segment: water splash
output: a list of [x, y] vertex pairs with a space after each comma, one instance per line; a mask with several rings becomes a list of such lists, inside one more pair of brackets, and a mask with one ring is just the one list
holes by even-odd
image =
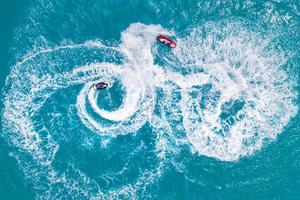
[[[36, 172], [35, 188], [48, 192], [48, 197], [53, 197], [54, 193], [89, 198], [115, 198], [126, 197], [137, 198], [137, 194], [159, 179], [163, 172], [169, 155], [178, 152], [182, 146], [188, 146], [192, 152], [226, 161], [235, 161], [260, 149], [265, 139], [275, 139], [292, 116], [296, 115], [298, 107], [293, 102], [297, 95], [293, 89], [294, 82], [282, 68], [286, 61], [285, 56], [268, 46], [269, 42], [258, 34], [241, 28], [237, 24], [220, 27], [209, 23], [204, 29], [193, 28], [187, 36], [178, 39], [178, 44], [173, 53], [156, 55], [161, 51], [153, 46], [156, 35], [160, 33], [174, 35], [160, 26], [135, 23], [122, 33], [120, 47], [109, 47], [97, 42], [90, 41], [80, 45], [70, 45], [42, 50], [26, 57], [14, 67], [6, 82], [5, 105], [3, 116], [4, 130], [9, 133], [8, 138], [22, 153], [15, 155], [28, 175]], [[76, 115], [84, 126], [94, 134], [103, 139], [106, 149], [111, 145], [111, 141], [121, 135], [133, 135], [140, 134], [141, 129], [149, 124], [155, 136], [153, 151], [151, 168], [140, 171], [132, 183], [119, 186], [113, 185], [107, 189], [101, 188], [98, 182], [89, 176], [76, 165], [69, 166], [66, 171], [57, 172], [54, 162], [63, 142], [58, 139], [62, 135], [47, 126], [40, 119], [43, 108], [53, 104], [47, 104], [55, 95], [74, 87], [76, 98], [60, 103], [67, 106], [72, 119], [74, 114], [67, 105], [73, 105], [76, 109]], [[107, 80], [120, 85], [124, 93], [120, 105], [112, 110], [102, 108], [99, 104], [99, 94], [92, 89], [93, 82]], [[69, 194], [55, 190], [62, 184], [71, 189]], [[117, 182], [111, 175], [103, 176], [109, 186], [110, 181]], [[42, 179], [49, 185], [39, 187], [38, 182]], [[124, 168], [116, 173], [122, 174], [128, 168], [126, 163]], [[112, 95], [116, 92], [112, 87], [107, 92]], [[24, 154], [33, 159], [25, 162]], [[143, 145], [137, 145], [136, 150], [143, 149]], [[37, 163], [33, 170], [30, 162]], [[154, 61], [160, 59], [159, 65]], [[128, 156], [127, 164], [132, 157]], [[109, 101], [105, 97], [104, 102]]]

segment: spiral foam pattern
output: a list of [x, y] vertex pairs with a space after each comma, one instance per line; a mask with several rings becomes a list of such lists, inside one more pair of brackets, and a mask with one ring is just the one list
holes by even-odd
[[[43, 50], [27, 56], [14, 67], [6, 83], [7, 88], [3, 116], [3, 123], [11, 142], [20, 149], [22, 155], [15, 155], [21, 163], [23, 154], [28, 155], [41, 170], [37, 170], [28, 163], [24, 167], [28, 174], [36, 171], [38, 179], [34, 180], [38, 189], [47, 191], [46, 197], [53, 198], [54, 193], [64, 195], [64, 191], [56, 190], [62, 183], [68, 188], [77, 188], [68, 192], [73, 195], [78, 193], [78, 197], [93, 198], [137, 198], [138, 194], [159, 179], [162, 174], [169, 155], [179, 151], [182, 146], [188, 147], [191, 152], [225, 161], [235, 161], [244, 156], [252, 155], [256, 151], [260, 149], [266, 140], [275, 139], [292, 117], [296, 115], [298, 108], [293, 102], [297, 95], [293, 90], [294, 82], [282, 68], [286, 61], [284, 55], [268, 48], [268, 42], [260, 35], [242, 28], [237, 25], [225, 25], [222, 30], [210, 23], [204, 27], [207, 35], [203, 35], [203, 29], [192, 28], [187, 36], [179, 38], [177, 48], [171, 53], [160, 53], [158, 49], [153, 47], [156, 35], [160, 33], [175, 35], [159, 26], [136, 23], [121, 33], [121, 44], [117, 47], [110, 47], [102, 44], [98, 41], [90, 41], [80, 45], [72, 44]], [[126, 185], [117, 185], [118, 175], [125, 173], [136, 153], [145, 149], [143, 143], [133, 147], [135, 150], [127, 155], [124, 167], [112, 176], [103, 175], [107, 188], [101, 188], [98, 182], [90, 177], [75, 165], [70, 165], [65, 172], [56, 172], [56, 162], [59, 150], [64, 146], [58, 139], [63, 131], [71, 135], [72, 130], [68, 123], [73, 120], [77, 123], [75, 128], [83, 124], [80, 128], [81, 132], [89, 132], [100, 140], [102, 149], [109, 148], [118, 137], [131, 134], [133, 138], [143, 133], [143, 127], [150, 126], [155, 139], [154, 144], [149, 151], [154, 153], [145, 157], [155, 160], [146, 170], [136, 173], [134, 181]], [[113, 86], [104, 92], [98, 92], [93, 89], [93, 84], [99, 81], [109, 81]], [[119, 104], [111, 107], [111, 102], [118, 91], [122, 92]], [[65, 113], [56, 112], [57, 103], [62, 106]], [[56, 124], [56, 119], [62, 123], [60, 119], [66, 119], [64, 124]], [[65, 128], [57, 130], [52, 128], [60, 125]], [[46, 185], [36, 184], [45, 179]], [[52, 113], [44, 110], [51, 106]], [[71, 178], [70, 174], [75, 174], [77, 179]], [[56, 95], [60, 101], [52, 99]]]

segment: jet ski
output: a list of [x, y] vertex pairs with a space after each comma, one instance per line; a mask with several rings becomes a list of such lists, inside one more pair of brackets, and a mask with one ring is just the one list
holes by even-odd
[[156, 39], [158, 41], [172, 48], [175, 48], [176, 46], [176, 42], [167, 37], [163, 35], [158, 35]]
[[99, 82], [94, 84], [94, 86], [93, 86], [95, 90], [101, 90], [109, 88], [111, 85], [111, 83], [106, 81], [102, 81], [104, 82]]

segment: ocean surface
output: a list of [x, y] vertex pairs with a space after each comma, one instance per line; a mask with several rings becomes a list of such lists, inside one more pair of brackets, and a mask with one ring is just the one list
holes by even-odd
[[[247, 1], [193, 0], [98, 0], [90, 1], [54, 0], [10, 1], [0, 0], [0, 7], [0, 66], [0, 104], [0, 200], [23, 199], [155, 199], [160, 200], [183, 199], [193, 200], [240, 199], [300, 199], [300, 117], [299, 113], [300, 47], [300, 0]], [[173, 50], [155, 41], [158, 34], [164, 34], [177, 41], [177, 47]], [[112, 83], [111, 87], [100, 92], [93, 89], [93, 84], [100, 81], [108, 81]]]

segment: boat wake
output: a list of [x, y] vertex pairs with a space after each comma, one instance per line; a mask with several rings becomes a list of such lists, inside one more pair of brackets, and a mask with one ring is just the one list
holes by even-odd
[[[265, 40], [261, 35], [245, 29], [239, 24], [228, 24], [221, 27], [209, 23], [202, 28], [192, 28], [185, 36], [177, 38], [177, 48], [167, 52], [153, 45], [158, 34], [175, 35], [159, 26], [136, 23], [131, 25], [121, 34], [121, 44], [117, 47], [104, 45], [98, 41], [90, 41], [78, 45], [72, 44], [47, 49], [28, 55], [14, 66], [6, 82], [3, 118], [5, 136], [17, 150], [11, 154], [16, 157], [27, 175], [31, 177], [37, 190], [45, 191], [44, 198], [53, 198], [66, 195], [88, 199], [129, 197], [136, 198], [142, 194], [160, 178], [169, 160], [184, 148], [199, 156], [208, 156], [223, 161], [236, 161], [260, 149], [266, 140], [274, 140], [291, 118], [296, 115], [298, 109], [294, 101], [297, 95], [293, 88], [296, 82], [282, 69], [288, 59], [286, 55], [272, 47], [269, 40]], [[75, 162], [71, 164], [60, 161], [62, 152], [67, 151], [68, 145], [79, 145], [78, 149], [96, 148], [98, 157], [108, 157], [99, 161], [100, 179], [92, 178], [85, 166]], [[93, 84], [98, 81], [109, 81], [114, 85], [105, 91], [97, 92], [93, 89]], [[109, 162], [121, 162], [123, 169], [110, 169]], [[121, 179], [131, 179], [127, 185], [119, 184]], [[147, 144], [139, 135], [149, 138], [151, 145]], [[137, 162], [145, 168], [134, 168]], [[120, 153], [120, 157], [112, 158], [112, 155]], [[68, 191], [59, 189], [62, 184]], [[145, 131], [144, 127], [150, 127], [151, 131]], [[128, 136], [128, 140], [120, 136]]]

